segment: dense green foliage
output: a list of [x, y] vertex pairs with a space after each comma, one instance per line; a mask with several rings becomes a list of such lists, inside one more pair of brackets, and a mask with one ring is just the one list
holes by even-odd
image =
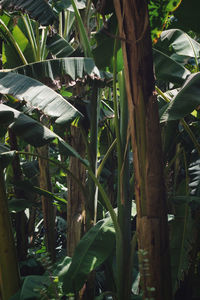
[[[116, 243], [126, 243], [123, 230], [120, 226], [120, 218], [125, 213], [127, 217], [128, 238], [131, 242], [130, 266], [127, 266], [127, 277], [131, 282], [131, 299], [142, 299], [142, 289], [140, 285], [136, 237], [136, 215], [132, 150], [129, 142], [128, 123], [128, 112], [124, 82], [122, 49], [117, 34], [117, 19], [114, 12], [114, 7], [97, 12], [91, 2], [96, 6], [98, 1], [48, 1], [43, 0], [17, 1], [2, 0], [0, 20], [1, 52], [2, 69], [0, 73], [0, 167], [4, 169], [4, 180], [8, 206], [16, 248], [20, 248], [20, 233], [25, 242], [23, 259], [17, 253], [21, 284], [18, 292], [12, 296], [11, 300], [46, 299], [80, 299], [87, 288], [86, 282], [92, 283], [93, 297], [87, 299], [117, 299], [120, 282], [120, 257], [127, 254], [116, 250]], [[199, 71], [200, 59], [199, 20], [188, 18], [184, 21], [183, 16], [188, 16], [188, 8], [194, 17], [199, 6], [198, 2], [192, 6], [188, 1], [171, 1], [149, 1], [149, 9], [156, 87], [162, 136], [164, 168], [167, 196], [171, 259], [172, 286], [174, 299], [200, 299], [199, 279], [199, 262], [200, 240], [198, 235], [200, 199], [199, 189], [200, 175], [199, 161], [200, 149], [200, 113], [200, 75]], [[84, 216], [84, 234], [76, 248], [73, 256], [69, 257], [66, 248], [69, 229], [66, 225], [68, 202], [67, 182], [72, 176], [86, 199], [85, 207], [80, 214]], [[43, 196], [56, 210], [55, 223], [55, 257], [47, 252], [45, 217], [41, 202]], [[71, 126], [79, 127], [86, 151], [84, 156], [71, 146]], [[50, 173], [51, 191], [40, 187], [40, 160], [47, 161]], [[70, 162], [71, 157], [77, 158], [85, 167], [85, 183], [74, 177]], [[120, 202], [120, 190], [122, 186], [126, 190], [125, 196], [128, 206], [124, 211]], [[47, 144], [49, 154], [44, 158], [38, 149]], [[145, 261], [145, 253], [141, 252], [142, 262], [148, 269], [148, 261]], [[0, 297], [8, 287], [2, 286], [0, 281]], [[0, 228], [0, 248], [3, 241], [3, 228]], [[0, 262], [0, 279], [3, 275]], [[101, 15], [106, 16], [106, 26]], [[24, 217], [25, 223], [19, 222]]]

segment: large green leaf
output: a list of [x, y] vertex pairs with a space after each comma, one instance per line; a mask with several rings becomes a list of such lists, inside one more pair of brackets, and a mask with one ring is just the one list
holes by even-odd
[[[4, 41], [3, 46], [2, 56], [2, 60], [4, 68], [13, 68], [24, 64], [19, 54], [19, 51], [14, 46], [16, 42], [19, 47], [19, 48], [28, 62], [32, 62], [34, 58], [32, 50], [29, 41], [24, 33], [18, 25], [13, 26], [9, 26], [7, 29], [9, 30], [9, 34], [6, 34], [5, 29], [2, 25], [0, 28], [0, 33], [2, 36]], [[15, 42], [14, 44], [13, 41], [11, 37], [11, 34]]]
[[23, 139], [28, 143], [36, 147], [38, 147], [42, 146], [56, 138], [56, 135], [49, 129], [30, 117], [20, 112], [19, 111], [8, 106], [3, 104], [0, 104], [0, 111], [3, 116], [3, 113], [7, 114], [9, 112], [8, 111], [14, 114], [14, 116], [15, 120], [8, 126], [13, 130], [16, 135], [21, 137]]
[[34, 78], [43, 82], [45, 80], [53, 83], [59, 81], [63, 82], [65, 85], [74, 84], [77, 79], [82, 81], [87, 79], [93, 81], [99, 82], [100, 85], [105, 85], [106, 82], [111, 80], [111, 76], [104, 72], [99, 71], [95, 65], [93, 59], [89, 58], [79, 57], [68, 57], [66, 58], [62, 58], [42, 61], [42, 62], [33, 63], [25, 66], [16, 68], [11, 71], [13, 71]]
[[54, 91], [50, 88], [38, 81], [26, 76], [12, 72], [0, 72], [0, 93], [12, 95], [18, 99], [27, 102], [27, 104], [33, 108], [37, 109], [56, 120], [55, 122], [59, 124], [64, 123], [71, 121], [77, 117], [81, 115], [76, 108], [69, 103], [60, 95]]
[[190, 113], [200, 105], [200, 72], [193, 74], [189, 76], [183, 86], [179, 92], [169, 104], [166, 109], [161, 118], [161, 122], [163, 122], [173, 120], [178, 120], [183, 118], [188, 114]]
[[63, 269], [60, 274], [60, 279], [63, 283], [63, 289], [65, 293], [75, 292], [80, 290], [86, 280], [89, 273], [96, 268], [106, 260], [111, 253], [113, 249], [115, 242], [115, 233], [112, 221], [108, 218], [100, 221], [91, 229], [86, 233], [77, 246], [70, 266], [67, 270]]
[[153, 54], [155, 70], [156, 78], [159, 79], [169, 82], [180, 84], [184, 84], [183, 83], [187, 76], [191, 74], [185, 67], [178, 63], [168, 55], [163, 52], [159, 50], [154, 48], [153, 50]]
[[43, 0], [0, 0], [0, 7], [4, 9], [11, 10], [26, 11], [33, 18], [37, 20], [40, 24], [45, 26], [50, 25], [56, 20], [56, 17], [52, 9], [49, 5], [47, 1]]
[[200, 44], [189, 36], [189, 35], [181, 30], [177, 29], [172, 29], [164, 31], [163, 31], [159, 40], [157, 44], [156, 43], [156, 48], [160, 49], [165, 51], [166, 50], [171, 54], [170, 57], [181, 62], [182, 59], [183, 63], [184, 63], [185, 58], [189, 57], [196, 58], [194, 57], [199, 58], [200, 54]]
[[[48, 143], [57, 138], [63, 154], [69, 156], [74, 156], [78, 158], [84, 165], [88, 165], [88, 162], [81, 157], [75, 150], [60, 137], [52, 131], [40, 123], [26, 115], [14, 109], [3, 104], [0, 105], [1, 116], [5, 112], [6, 115], [10, 110], [14, 115], [15, 120], [8, 126], [13, 130], [15, 134], [23, 139], [28, 143], [36, 147], [39, 147]], [[2, 149], [0, 156], [2, 160], [6, 159], [6, 166], [11, 160], [15, 151], [11, 151], [9, 152], [5, 150], [5, 154]]]
[[[59, 0], [61, 1], [56, 1], [55, 4], [55, 10], [56, 8], [57, 12], [60, 12], [65, 9], [70, 11], [74, 11], [72, 4], [71, 5], [71, 0]], [[84, 9], [86, 6], [86, 0], [77, 0], [76, 3], [78, 9], [81, 10], [79, 9]]]
[[25, 277], [21, 290], [20, 296], [20, 300], [27, 300], [40, 299], [41, 296], [39, 292], [40, 291], [41, 291], [44, 287], [46, 291], [49, 285], [50, 286], [52, 283], [49, 277], [50, 276], [31, 275]]
[[47, 47], [51, 53], [57, 57], [58, 58], [67, 57], [75, 51], [75, 49], [62, 37], [58, 34], [48, 37], [47, 40]]

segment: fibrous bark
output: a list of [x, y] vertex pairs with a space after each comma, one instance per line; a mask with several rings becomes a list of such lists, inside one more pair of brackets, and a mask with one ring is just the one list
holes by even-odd
[[[171, 300], [171, 286], [168, 231], [166, 201], [163, 171], [162, 149], [158, 113], [157, 101], [154, 92], [154, 81], [152, 55], [152, 47], [150, 33], [148, 14], [147, 1], [143, 0], [114, 0], [115, 10], [117, 15], [119, 28], [119, 40], [121, 38], [124, 61], [127, 94], [129, 109], [129, 117], [133, 154], [135, 174], [135, 195], [137, 207], [137, 228], [139, 249], [146, 251], [146, 256], [140, 256], [141, 260], [140, 266], [141, 278], [144, 298], [152, 297], [157, 300]], [[144, 260], [147, 262], [144, 268]], [[148, 273], [145, 269], [148, 266]]]
[[[44, 221], [45, 237], [47, 251], [48, 251], [53, 262], [55, 259], [55, 211], [55, 207], [49, 198], [43, 196], [41, 197], [42, 201], [42, 208]], [[44, 189], [51, 192], [52, 190], [51, 180], [49, 168], [49, 164], [48, 160], [39, 157], [40, 182], [40, 188]], [[45, 145], [45, 146], [38, 148], [38, 154], [42, 157], [48, 158], [48, 145]]]
[[20, 280], [16, 254], [13, 235], [12, 231], [12, 227], [8, 210], [4, 179], [3, 170], [0, 164], [0, 223], [0, 296], [3, 298], [0, 300], [7, 300], [17, 292], [20, 287]]
[[[15, 227], [16, 231], [17, 249], [17, 256], [19, 261], [21, 261], [25, 260], [27, 256], [28, 242], [27, 222], [27, 218], [25, 213], [24, 211], [20, 211], [15, 214]], [[20, 161], [19, 156], [15, 156], [12, 162], [13, 176], [13, 180], [16, 182], [22, 180], [23, 180], [23, 176], [22, 171], [20, 165]], [[17, 138], [13, 131], [10, 128], [9, 133], [9, 137], [10, 149], [13, 150], [18, 150]], [[21, 199], [25, 198], [25, 195], [23, 190], [16, 187], [14, 187], [14, 191], [15, 195], [16, 198]]]
[[[67, 207], [67, 256], [73, 256], [76, 247], [82, 235], [83, 230], [85, 206], [85, 197], [80, 187], [76, 181], [70, 176], [67, 179], [68, 192], [68, 196], [67, 198], [68, 202]], [[78, 159], [74, 157], [70, 157], [69, 169], [78, 180], [83, 184], [85, 184], [86, 176], [86, 172], [85, 168]], [[79, 127], [71, 126], [71, 145], [74, 149], [78, 151], [81, 156], [84, 156], [85, 152], [85, 148]]]

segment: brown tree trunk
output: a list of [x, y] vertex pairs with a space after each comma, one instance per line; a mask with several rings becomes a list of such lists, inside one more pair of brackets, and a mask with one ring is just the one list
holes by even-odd
[[[67, 200], [68, 198], [67, 211], [67, 256], [73, 256], [76, 247], [82, 235], [85, 216], [84, 217], [85, 207], [85, 198], [83, 192], [80, 188], [78, 184], [72, 177], [68, 176], [67, 181], [68, 191], [68, 195]], [[81, 135], [80, 128], [71, 125], [71, 145], [74, 149], [78, 151], [83, 158], [85, 154], [85, 146]], [[85, 184], [86, 176], [86, 172], [85, 168], [76, 157], [70, 157], [69, 169], [78, 180], [83, 184]]]
[[[21, 261], [25, 260], [27, 256], [28, 242], [27, 220], [27, 218], [24, 211], [20, 211], [15, 214], [16, 239], [17, 241], [17, 256], [19, 261]], [[13, 176], [14, 181], [18, 181], [23, 180], [23, 176], [20, 164], [19, 156], [16, 156], [13, 160], [12, 162]], [[18, 150], [17, 140], [16, 135], [12, 132], [11, 128], [9, 131], [9, 135], [10, 149], [13, 150]], [[25, 198], [24, 192], [23, 190], [16, 187], [14, 187], [14, 189], [15, 197], [19, 199], [21, 198]]]
[[[44, 196], [42, 196], [42, 206], [44, 222], [45, 235], [46, 245], [47, 250], [49, 253], [52, 260], [53, 262], [55, 259], [55, 207], [52, 203], [50, 199]], [[39, 158], [40, 181], [40, 188], [44, 189], [51, 192], [52, 190], [50, 174], [49, 169], [49, 162], [45, 159]], [[40, 156], [48, 158], [48, 145], [45, 145], [45, 146], [38, 148], [38, 153]]]
[[4, 180], [3, 169], [0, 163], [0, 294], [1, 300], [7, 300], [17, 292], [20, 287], [20, 279], [15, 248], [13, 235], [12, 231], [12, 227], [8, 210], [7, 204], [7, 200]]
[[139, 249], [145, 250], [140, 252], [140, 262], [141, 282], [143, 290], [143, 299], [152, 297], [157, 300], [171, 300], [171, 285], [168, 230], [166, 201], [163, 171], [162, 146], [159, 124], [157, 101], [154, 92], [154, 81], [152, 55], [152, 48], [149, 24], [147, 1], [143, 0], [114, 0], [116, 14], [118, 19], [119, 31], [119, 37], [122, 42], [127, 93], [129, 109], [129, 118], [134, 162], [135, 176], [135, 193], [137, 208], [137, 226]]

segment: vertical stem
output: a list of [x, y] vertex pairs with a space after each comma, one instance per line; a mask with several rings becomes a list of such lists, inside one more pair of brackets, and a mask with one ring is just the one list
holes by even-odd
[[[53, 262], [55, 259], [55, 207], [52, 203], [47, 197], [43, 196], [41, 196], [42, 202], [42, 206], [44, 222], [45, 235], [46, 245], [47, 250], [49, 253], [52, 260]], [[43, 189], [50, 191], [52, 190], [50, 174], [49, 169], [49, 164], [48, 160], [47, 160], [40, 158], [37, 160], [39, 161], [40, 179], [40, 187]], [[40, 155], [48, 158], [48, 145], [45, 145], [45, 146], [38, 148], [38, 154]]]
[[30, 42], [33, 53], [34, 58], [36, 61], [37, 57], [36, 48], [37, 48], [34, 33], [31, 22], [28, 15], [25, 15], [21, 13], [21, 16], [23, 21], [26, 28], [27, 34], [28, 34], [29, 42]]
[[[82, 191], [80, 187], [71, 176], [67, 177], [68, 194], [67, 213], [67, 255], [71, 257], [73, 256], [76, 247], [82, 236], [84, 230], [85, 214], [85, 200], [86, 202], [85, 196]], [[85, 186], [86, 174], [85, 166], [75, 157], [70, 157], [69, 164], [69, 169], [78, 180]], [[71, 145], [75, 150], [79, 151], [79, 153], [83, 158], [85, 155], [85, 147], [81, 133], [80, 127], [71, 126]]]
[[[27, 219], [27, 218], [24, 211], [20, 211], [15, 214], [16, 235], [17, 245], [17, 255], [18, 259], [22, 261], [26, 259], [27, 255], [28, 243]], [[13, 178], [14, 182], [18, 181], [23, 180], [23, 176], [20, 164], [19, 156], [15, 156], [12, 162], [13, 176]], [[13, 150], [18, 150], [17, 140], [16, 136], [13, 132], [12, 129], [9, 129], [9, 137], [10, 149]], [[14, 188], [15, 197], [19, 199], [21, 198], [25, 198], [25, 195], [23, 190], [15, 187]]]
[[37, 61], [41, 61], [41, 52], [40, 41], [39, 28], [39, 24], [37, 21], [35, 25], [36, 34], [36, 38], [37, 50], [36, 48], [37, 54]]
[[62, 24], [63, 20], [62, 13], [61, 11], [59, 14], [59, 34], [62, 38], [63, 34], [63, 28]]
[[[131, 136], [135, 174], [135, 194], [137, 209], [137, 235], [140, 249], [146, 253], [149, 264], [149, 276], [145, 278], [141, 278], [144, 284], [143, 299], [151, 297], [157, 300], [172, 300], [172, 295], [170, 269], [169, 243], [165, 189], [163, 173], [162, 148], [158, 113], [157, 100], [154, 94], [154, 81], [152, 57], [152, 48], [148, 15], [148, 8], [146, 0], [114, 0], [115, 9], [118, 21], [120, 36], [125, 39], [121, 41], [124, 60], [124, 67], [129, 113], [130, 130]], [[126, 299], [121, 294], [118, 300]], [[140, 270], [142, 275], [142, 268]], [[125, 41], [131, 41], [131, 43]]]
[[[98, 88], [94, 85], [92, 91], [90, 102], [90, 142], [89, 146], [90, 158], [91, 159], [90, 164], [92, 170], [95, 175], [97, 175], [97, 147], [98, 127], [99, 113], [98, 92]], [[89, 222], [96, 223], [97, 208], [97, 203], [98, 189], [95, 184], [93, 180], [90, 178], [88, 179], [89, 197], [90, 201], [89, 199], [88, 207], [89, 211], [88, 210], [90, 220], [89, 221]], [[92, 225], [88, 223], [89, 227]]]
[[2, 300], [7, 300], [17, 292], [20, 287], [20, 280], [18, 267], [15, 249], [11, 223], [7, 205], [7, 200], [5, 186], [3, 171], [1, 164], [0, 165], [0, 208], [1, 206], [0, 213], [0, 288]]
[[46, 52], [47, 48], [46, 47], [46, 43], [48, 31], [48, 27], [44, 27], [46, 28], [42, 28], [42, 32], [41, 43], [41, 60], [45, 60], [46, 56]]

